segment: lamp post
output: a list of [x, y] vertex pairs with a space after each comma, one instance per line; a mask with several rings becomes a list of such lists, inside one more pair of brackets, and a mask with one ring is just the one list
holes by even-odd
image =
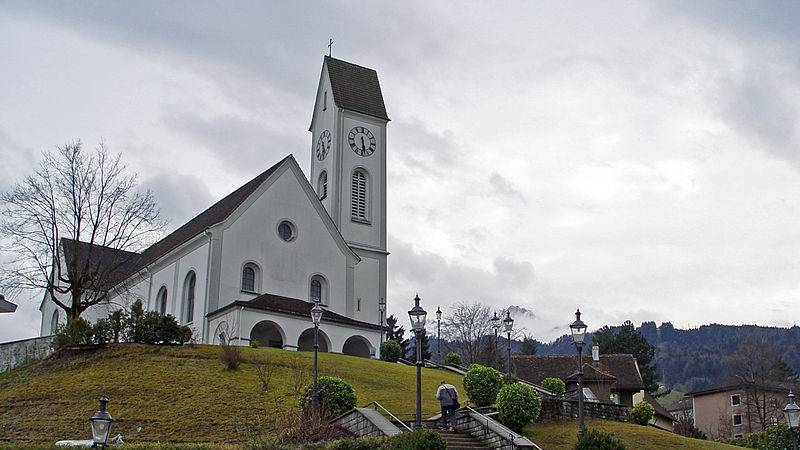
[[439, 365], [442, 365], [443, 362], [441, 356], [441, 347], [440, 334], [441, 326], [440, 328], [442, 312], [437, 305], [436, 315], [437, 323], [437, 357]]
[[800, 427], [800, 406], [797, 405], [795, 401], [795, 395], [790, 391], [788, 398], [789, 402], [783, 410], [787, 424], [791, 430], [793, 450], [798, 450], [798, 427]]
[[412, 309], [408, 311], [412, 329], [415, 335], [417, 360], [416, 363], [416, 409], [415, 428], [419, 429], [422, 427], [421, 418], [421, 406], [422, 402], [421, 395], [421, 383], [422, 351], [421, 340], [424, 332], [427, 312], [419, 305], [420, 299], [417, 294], [414, 299], [415, 305]]
[[112, 417], [106, 410], [106, 406], [109, 400], [107, 396], [104, 394], [99, 398], [100, 408], [90, 419], [93, 442], [92, 447], [95, 448], [108, 446], [108, 442], [111, 431], [112, 425], [114, 421]]
[[382, 345], [384, 337], [384, 316], [386, 309], [386, 302], [384, 298], [381, 298], [379, 302], [380, 324], [381, 328], [380, 337], [380, 344]]
[[315, 302], [314, 306], [311, 310], [311, 317], [314, 324], [314, 349], [313, 372], [312, 406], [314, 413], [317, 413], [319, 409], [318, 380], [318, 350], [319, 346], [318, 341], [318, 335], [319, 327], [323, 313], [323, 309], [320, 307], [319, 302]]
[[511, 342], [511, 334], [513, 330], [513, 325], [514, 321], [510, 315], [510, 311], [507, 310], [507, 314], [505, 319], [503, 319], [504, 330], [507, 334], [507, 338], [508, 344], [507, 348], [508, 352], [508, 382], [510, 383], [512, 379]]
[[570, 326], [571, 335], [573, 344], [576, 345], [578, 366], [578, 406], [579, 436], [583, 435], [585, 431], [584, 413], [583, 406], [583, 379], [582, 356], [582, 351], [586, 334], [587, 326], [580, 318], [581, 314], [578, 308], [575, 314], [576, 315], [576, 319]]
[[499, 369], [500, 363], [500, 359], [498, 345], [498, 334], [501, 322], [501, 319], [497, 315], [495, 310], [492, 320], [491, 318], [492, 326], [494, 330], [494, 343], [495, 363]]

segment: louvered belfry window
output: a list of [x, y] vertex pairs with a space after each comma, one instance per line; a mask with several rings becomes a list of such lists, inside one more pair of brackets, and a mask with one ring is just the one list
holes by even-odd
[[364, 171], [359, 169], [353, 172], [351, 183], [351, 214], [352, 218], [365, 221], [368, 221], [368, 179], [367, 175]]

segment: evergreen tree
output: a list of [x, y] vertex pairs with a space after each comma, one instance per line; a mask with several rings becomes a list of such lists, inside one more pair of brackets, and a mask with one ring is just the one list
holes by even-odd
[[636, 330], [630, 321], [625, 321], [621, 327], [612, 328], [605, 326], [594, 333], [592, 344], [598, 345], [601, 354], [632, 354], [637, 361], [647, 393], [658, 397], [656, 393], [659, 389], [656, 367], [653, 361], [655, 350], [653, 346], [649, 344], [642, 334]]
[[[406, 359], [412, 362], [416, 362], [417, 357], [416, 352], [416, 336], [415, 338], [406, 341], [406, 345], [405, 349]], [[427, 332], [422, 333], [421, 338], [422, 354], [423, 360], [431, 359], [432, 355], [430, 349], [429, 340]]]
[[406, 348], [408, 341], [404, 338], [405, 332], [404, 327], [400, 326], [397, 326], [397, 319], [392, 314], [386, 318], [386, 323], [389, 329], [387, 332], [386, 339], [395, 341], [400, 345], [402, 349]]
[[528, 336], [525, 336], [521, 344], [521, 353], [524, 355], [536, 355], [540, 343], [536, 340]]

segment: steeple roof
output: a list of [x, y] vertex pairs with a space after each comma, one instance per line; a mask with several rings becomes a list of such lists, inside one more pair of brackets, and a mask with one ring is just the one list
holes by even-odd
[[390, 120], [387, 114], [376, 70], [364, 67], [328, 56], [324, 56], [332, 88], [334, 101], [338, 107], [383, 119]]

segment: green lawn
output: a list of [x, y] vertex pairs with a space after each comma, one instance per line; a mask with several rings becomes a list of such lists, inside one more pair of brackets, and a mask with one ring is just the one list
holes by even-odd
[[[0, 446], [5, 442], [52, 442], [59, 439], [88, 438], [88, 419], [97, 408], [97, 399], [104, 391], [110, 398], [109, 411], [117, 420], [114, 431], [122, 433], [127, 442], [242, 442], [254, 433], [271, 434], [280, 430], [283, 415], [297, 404], [297, 397], [293, 392], [294, 380], [309, 380], [313, 354], [273, 349], [241, 349], [246, 360], [264, 359], [277, 368], [268, 392], [261, 391], [254, 367], [251, 363], [242, 364], [238, 370], [228, 371], [218, 357], [221, 348], [203, 345], [178, 347], [123, 345], [66, 356], [50, 358], [46, 361], [0, 374]], [[322, 353], [320, 357], [320, 373], [342, 377], [354, 386], [360, 406], [375, 400], [405, 420], [414, 414], [415, 367], [341, 355]], [[453, 384], [463, 393], [461, 376], [436, 369], [423, 369], [423, 409], [426, 416], [436, 414], [439, 409], [434, 393], [441, 379]]]
[[[687, 438], [671, 433], [648, 427], [621, 422], [593, 420], [586, 423], [588, 428], [597, 428], [615, 435], [621, 439], [628, 450], [676, 450], [680, 449], [703, 450], [740, 450], [742, 448], [714, 442]], [[577, 440], [577, 421], [563, 421], [562, 422], [538, 423], [529, 425], [524, 429], [524, 434], [544, 450], [572, 450]]]

